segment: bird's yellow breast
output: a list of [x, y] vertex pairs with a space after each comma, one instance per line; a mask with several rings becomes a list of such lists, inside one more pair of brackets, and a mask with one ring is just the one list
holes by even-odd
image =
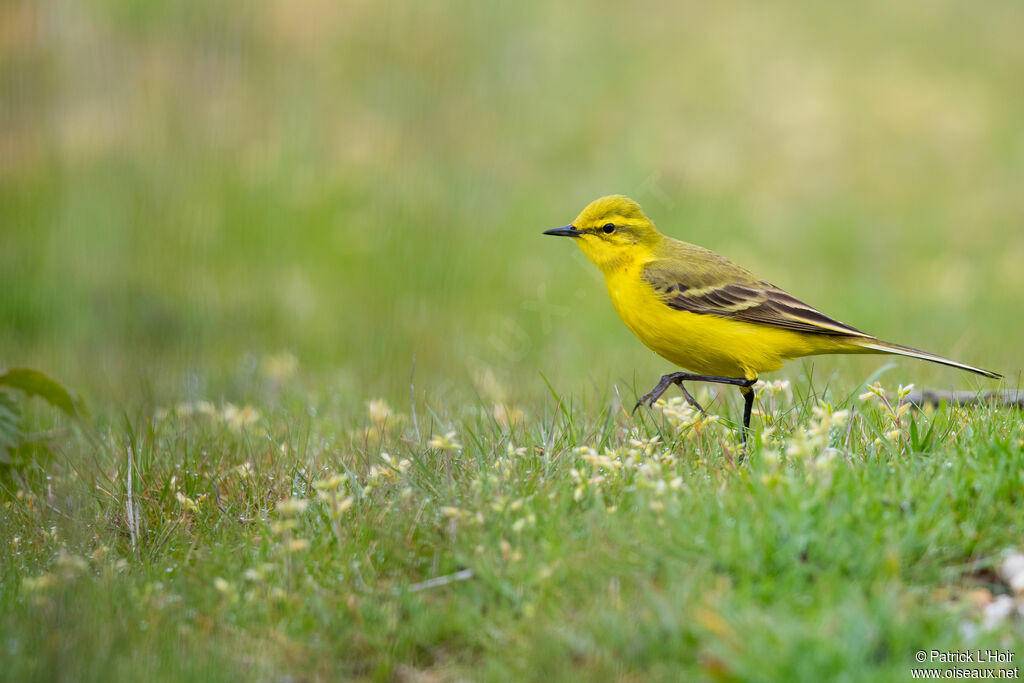
[[782, 329], [730, 320], [716, 315], [694, 313], [672, 309], [661, 300], [653, 289], [641, 276], [644, 263], [635, 262], [605, 273], [606, 285], [611, 299], [620, 317], [629, 329], [648, 347], [671, 362], [688, 371], [716, 376], [754, 378], [761, 373], [779, 369], [785, 359], [830, 351], [835, 342], [824, 336], [816, 338]]

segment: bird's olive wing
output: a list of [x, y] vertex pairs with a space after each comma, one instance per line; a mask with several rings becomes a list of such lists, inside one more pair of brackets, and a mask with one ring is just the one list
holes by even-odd
[[710, 278], [708, 273], [700, 274], [682, 271], [675, 262], [662, 260], [647, 263], [641, 275], [664, 303], [672, 309], [693, 313], [715, 315], [742, 322], [766, 325], [808, 333], [837, 335], [869, 336], [854, 328], [829, 317], [769, 283], [756, 281], [747, 272], [736, 267], [737, 278]]

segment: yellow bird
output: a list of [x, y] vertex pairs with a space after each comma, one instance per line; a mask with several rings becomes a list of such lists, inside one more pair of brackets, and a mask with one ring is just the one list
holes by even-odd
[[595, 200], [585, 208], [571, 225], [548, 230], [543, 234], [572, 237], [588, 259], [602, 271], [611, 300], [622, 321], [647, 347], [686, 371], [664, 375], [654, 388], [638, 400], [633, 410], [644, 404], [651, 405], [673, 384], [678, 385], [689, 403], [704, 412], [683, 385], [684, 380], [737, 385], [745, 398], [742, 437], [745, 446], [754, 395], [752, 387], [760, 374], [780, 369], [784, 361], [808, 355], [838, 353], [886, 353], [917, 358], [977, 373], [992, 378], [1001, 378], [999, 374], [905, 346], [886, 342], [831, 318], [712, 251], [662, 235], [636, 202], [619, 194]]

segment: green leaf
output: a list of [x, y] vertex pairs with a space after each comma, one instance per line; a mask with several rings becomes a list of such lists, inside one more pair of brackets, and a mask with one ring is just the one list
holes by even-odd
[[5, 386], [24, 392], [27, 396], [37, 396], [71, 416], [75, 416], [77, 413], [72, 396], [64, 386], [39, 371], [21, 368], [10, 370], [0, 376], [0, 387]]
[[926, 450], [931, 446], [932, 440], [933, 435], [937, 424], [935, 420], [932, 420], [928, 431], [924, 437], [922, 443], [922, 450]]
[[19, 444], [22, 438], [22, 433], [20, 425], [20, 412], [17, 404], [6, 391], [0, 391], [0, 464], [11, 464], [10, 452]]

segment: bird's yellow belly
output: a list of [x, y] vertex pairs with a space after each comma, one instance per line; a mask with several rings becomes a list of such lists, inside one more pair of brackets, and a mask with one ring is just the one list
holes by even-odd
[[610, 296], [619, 315], [628, 328], [648, 347], [671, 362], [688, 371], [715, 376], [755, 378], [761, 373], [779, 370], [784, 360], [822, 352], [823, 339], [813, 342], [803, 335], [783, 329], [736, 321], [713, 315], [692, 313], [673, 309], [661, 301], [650, 287], [638, 277], [631, 277], [626, 273], [607, 276], [606, 282]]

